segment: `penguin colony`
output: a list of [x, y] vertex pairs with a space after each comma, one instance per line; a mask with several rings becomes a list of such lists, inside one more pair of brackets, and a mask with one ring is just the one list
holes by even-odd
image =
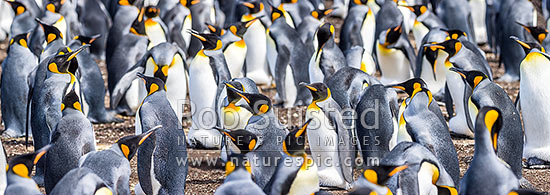
[[[522, 168], [550, 169], [550, 89], [544, 85], [550, 81], [550, 57], [545, 50], [549, 44], [547, 26], [539, 26], [536, 8], [530, 0], [335, 0], [331, 1], [307, 0], [178, 0], [7, 0], [0, 2], [0, 39], [10, 40], [7, 55], [2, 64], [1, 87], [1, 110], [5, 137], [32, 137], [35, 152], [12, 157], [8, 163], [4, 150], [0, 150], [0, 166], [5, 166], [7, 171], [0, 174], [0, 194], [43, 194], [37, 186], [43, 186], [47, 194], [185, 194], [187, 172], [187, 148], [219, 150], [227, 172], [223, 183], [214, 194], [325, 194], [327, 189], [341, 189], [353, 194], [504, 194], [539, 194], [522, 175]], [[121, 137], [108, 149], [97, 151], [93, 123], [121, 122], [120, 116], [135, 116], [135, 135]], [[459, 163], [451, 135], [475, 140], [475, 153], [466, 173], [460, 178]], [[305, 119], [300, 126], [286, 127], [281, 124], [274, 107], [290, 108], [305, 105]], [[484, 44], [499, 56], [506, 73], [496, 79], [483, 51], [477, 46]], [[511, 99], [495, 80], [506, 82], [520, 81], [518, 99]], [[131, 160], [136, 155], [139, 184], [130, 190]], [[344, 20], [338, 40], [335, 26], [326, 21], [326, 17], [338, 17]], [[276, 94], [273, 100], [263, 94], [260, 86], [275, 86]], [[190, 129], [182, 129], [182, 113], [191, 111]], [[543, 15], [550, 18], [550, 1], [542, 0]], [[97, 61], [105, 61], [108, 76], [105, 82]], [[449, 118], [444, 117], [439, 105], [446, 105]], [[109, 106], [103, 101], [108, 91]]]

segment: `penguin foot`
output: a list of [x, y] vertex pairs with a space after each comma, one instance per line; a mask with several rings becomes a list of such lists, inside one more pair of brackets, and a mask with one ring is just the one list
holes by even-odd
[[526, 162], [523, 162], [523, 166], [526, 168], [531, 169], [549, 169], [550, 167], [550, 162], [540, 159], [536, 157], [529, 157]]

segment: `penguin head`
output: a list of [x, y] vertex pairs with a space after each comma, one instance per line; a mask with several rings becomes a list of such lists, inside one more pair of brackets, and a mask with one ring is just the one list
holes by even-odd
[[411, 6], [403, 6], [407, 8], [417, 16], [419, 16], [423, 14], [427, 11], [428, 11], [428, 9], [426, 5], [415, 5]]
[[247, 30], [258, 18], [257, 18], [244, 22], [238, 22], [229, 26], [229, 31], [236, 36], [240, 38], [242, 38], [246, 32]]
[[145, 20], [144, 16], [146, 12], [145, 8], [141, 8], [137, 17], [133, 22], [130, 28], [130, 33], [141, 36], [146, 36], [145, 25]]
[[233, 90], [229, 89], [230, 88], [236, 89], [236, 90], [244, 92], [244, 86], [239, 82], [235, 81], [231, 81], [227, 82], [227, 81], [223, 83], [226, 85], [226, 90], [227, 96], [229, 103], [234, 103], [238, 102], [241, 98], [241, 96]]
[[87, 36], [81, 36], [79, 35], [74, 37], [73, 40], [80, 42], [81, 45], [84, 45], [91, 44], [100, 37], [101, 37], [101, 34], [95, 34], [97, 35]]
[[45, 38], [46, 36], [46, 41], [48, 44], [54, 41], [54, 40], [63, 39], [63, 35], [59, 30], [58, 28], [52, 25], [47, 24], [37, 18], [36, 20], [42, 28], [44, 32]]
[[277, 19], [282, 18], [284, 19], [285, 17], [283, 11], [273, 6], [271, 6], [272, 10], [271, 14], [271, 18], [272, 22], [276, 21]]
[[542, 52], [545, 52], [545, 49], [539, 44], [535, 42], [527, 42], [521, 41], [518, 37], [514, 36], [510, 36], [510, 38], [517, 42], [523, 49], [525, 53], [525, 54], [529, 54], [533, 49], [537, 49]]
[[96, 188], [94, 192], [94, 195], [112, 195], [113, 193], [111, 189], [103, 183], [100, 183], [102, 184], [96, 186]]
[[141, 78], [144, 82], [145, 86], [147, 90], [147, 95], [150, 95], [158, 91], [166, 91], [166, 87], [165, 84], [160, 78], [154, 77], [145, 76], [145, 75], [141, 73], [137, 73], [137, 76]]
[[367, 5], [368, 1], [369, 0], [353, 0], [352, 2], [357, 5]]
[[200, 3], [200, 0], [179, 0], [179, 3], [185, 7], [189, 8], [190, 7], [199, 3]]
[[460, 75], [466, 83], [468, 83], [474, 90], [480, 82], [487, 78], [487, 76], [482, 72], [476, 70], [468, 71], [460, 69], [455, 67], [451, 67], [449, 70], [453, 71]]
[[309, 120], [305, 122], [302, 126], [303, 127], [295, 127], [287, 134], [285, 139], [284, 139], [282, 144], [283, 146], [283, 152], [288, 155], [293, 157], [302, 156], [306, 155], [305, 149], [306, 139], [307, 139], [306, 134], [306, 130], [309, 124], [312, 120], [313, 119], [309, 119]]
[[478, 144], [478, 139], [487, 139], [488, 135], [492, 147], [496, 154], [497, 151], [497, 144], [498, 136], [502, 126], [502, 116], [501, 112], [498, 108], [486, 106], [481, 108], [478, 113], [475, 123], [475, 136], [476, 144]]
[[131, 160], [137, 151], [140, 145], [149, 137], [153, 134], [159, 129], [162, 128], [162, 124], [154, 127], [150, 130], [146, 132], [139, 135], [131, 135], [123, 137], [116, 141], [116, 144], [120, 149], [126, 159]]
[[293, 4], [298, 2], [298, 0], [282, 0], [281, 3], [282, 4]]
[[467, 37], [467, 34], [464, 32], [460, 30], [456, 29], [451, 29], [453, 30], [445, 30], [445, 31], [448, 36], [447, 35], [446, 40], [452, 39], [456, 39], [457, 40], [461, 37]]
[[379, 166], [375, 166], [369, 167], [364, 171], [362, 176], [368, 181], [374, 184], [381, 185], [385, 185], [389, 178], [398, 173], [408, 168], [408, 165], [396, 166], [389, 166], [381, 165]]
[[458, 195], [458, 192], [456, 188], [451, 186], [444, 186], [436, 185], [437, 189], [437, 194], [440, 195]]
[[16, 16], [17, 16], [24, 13], [27, 10], [25, 5], [19, 2], [15, 1], [5, 1], [8, 2], [10, 4], [12, 8], [15, 15]]
[[518, 22], [516, 22], [517, 24], [521, 26], [537, 40], [539, 44], [542, 44], [548, 33], [548, 29], [547, 31], [545, 28], [537, 26], [530, 26], [524, 25]]
[[80, 102], [80, 98], [78, 94], [76, 93], [75, 89], [75, 85], [73, 85], [70, 91], [64, 97], [61, 104], [61, 111], [65, 111], [66, 109], [70, 109], [77, 110], [81, 112], [82, 112], [82, 106]]
[[252, 173], [250, 164], [247, 158], [244, 154], [231, 154], [229, 157], [228, 161], [227, 161], [225, 166], [226, 176], [230, 175], [232, 173], [237, 171], [238, 170], [244, 170], [250, 174]]
[[6, 168], [8, 173], [16, 174], [17, 175], [21, 177], [28, 178], [30, 178], [33, 167], [44, 155], [51, 146], [52, 145], [47, 145], [36, 151], [32, 153], [23, 154], [15, 157], [10, 160], [7, 167]]
[[75, 50], [74, 51], [67, 47], [60, 49], [60, 50], [57, 55], [50, 59], [50, 60], [48, 64], [48, 70], [51, 72], [61, 74], [71, 73], [74, 76], [78, 68], [78, 62], [76, 58], [77, 55], [83, 50], [89, 46], [90, 45], [84, 45]]
[[249, 2], [242, 2], [241, 4], [247, 8], [249, 12], [249, 14], [254, 14], [259, 12], [263, 10], [264, 8], [264, 4], [260, 2], [262, 1], [256, 0]]
[[149, 6], [145, 7], [145, 14], [144, 12], [145, 17], [149, 18], [153, 18], [158, 17], [160, 13], [160, 9], [158, 7], [154, 6]]
[[412, 96], [414, 91], [419, 88], [426, 88], [427, 86], [423, 79], [419, 78], [414, 78], [410, 79], [401, 83], [390, 85], [385, 86], [401, 90], [405, 92], [410, 96], [408, 97]]
[[140, 4], [138, 2], [138, 0], [118, 0], [118, 5], [125, 6], [129, 6], [136, 5]]
[[46, 10], [51, 12], [54, 13], [59, 13], [59, 12], [61, 8], [66, 2], [68, 0], [49, 0], [49, 2], [46, 6]]
[[252, 151], [257, 147], [258, 141], [258, 137], [254, 134], [251, 132], [243, 129], [235, 130], [230, 130], [214, 128], [216, 129], [229, 138], [234, 145], [239, 149], [241, 154], [245, 154]]
[[28, 48], [28, 40], [30, 33], [23, 33], [21, 34], [15, 35], [10, 41], [10, 46], [15, 44], [18, 45], [22, 46], [26, 48]]
[[221, 49], [223, 45], [220, 39], [220, 37], [215, 34], [208, 33], [210, 34], [203, 33], [199, 33], [195, 31], [190, 30], [189, 32], [196, 38], [200, 40], [203, 46], [203, 49], [206, 50], [219, 50]]
[[206, 23], [205, 24], [208, 28], [210, 32], [211, 33], [221, 37], [221, 36], [225, 34], [225, 30], [224, 29], [217, 26], [211, 25], [213, 24]]
[[310, 15], [314, 17], [315, 18], [320, 21], [334, 11], [334, 8], [330, 8], [328, 9], [323, 9], [325, 10], [318, 9], [311, 11]]
[[463, 45], [462, 45], [461, 41], [460, 41], [456, 39], [450, 39], [443, 42], [435, 44], [426, 44], [422, 46], [427, 47], [431, 49], [440, 49], [448, 53], [449, 55], [448, 59], [453, 56], [457, 54], [462, 48]]
[[268, 112], [272, 109], [272, 104], [270, 99], [266, 96], [261, 94], [257, 94], [245, 93], [233, 88], [227, 88], [231, 90], [232, 90], [244, 99], [248, 104], [251, 107], [253, 115], [260, 115], [264, 114]]
[[[318, 48], [322, 48], [323, 48], [326, 43], [332, 38], [334, 38], [335, 29], [333, 25], [329, 23], [323, 23], [318, 29], [316, 34], [317, 44]], [[320, 49], [317, 51], [319, 52], [320, 50]]]
[[381, 45], [387, 48], [388, 48], [388, 46], [393, 44], [397, 42], [401, 35], [403, 31], [402, 24], [399, 25], [388, 29], [387, 30], [380, 33], [380, 39], [379, 41]]
[[315, 83], [311, 84], [303, 83], [303, 82], [299, 84], [307, 88], [311, 93], [313, 98], [313, 102], [321, 102], [331, 97], [331, 92], [327, 85], [323, 83]]

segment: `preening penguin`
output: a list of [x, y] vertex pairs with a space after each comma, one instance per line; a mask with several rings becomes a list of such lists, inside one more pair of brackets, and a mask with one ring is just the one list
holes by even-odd
[[80, 158], [79, 166], [89, 170], [93, 173], [97, 174], [107, 187], [113, 190], [117, 194], [130, 194], [129, 181], [131, 172], [130, 161], [137, 152], [141, 144], [157, 130], [163, 126], [159, 125], [148, 131], [138, 135], [132, 135], [121, 138], [108, 149], [101, 151], [94, 151], [85, 155]]
[[7, 167], [6, 166], [7, 172], [7, 186], [4, 194], [30, 194], [35, 195], [42, 194], [38, 186], [35, 182], [31, 177], [32, 169], [37, 163], [45, 154], [50, 147], [50, 145], [47, 145], [38, 150], [32, 153], [25, 154], [17, 156], [10, 160]]
[[407, 37], [406, 33], [403, 33], [403, 27], [401, 23], [399, 25], [391, 27], [387, 29], [379, 34], [379, 41], [376, 48], [378, 62], [382, 76], [380, 81], [385, 84], [391, 84], [404, 81], [411, 78], [416, 67], [414, 66], [416, 54], [410, 42]]
[[519, 185], [518, 179], [509, 167], [497, 157], [496, 152], [498, 149], [498, 139], [499, 134], [502, 129], [502, 121], [503, 123], [502, 113], [497, 107], [482, 107], [477, 116], [475, 126], [475, 148], [473, 160], [461, 181], [459, 190], [460, 194], [489, 194], [493, 193], [500, 194], [506, 194], [514, 189], [518, 189]]
[[[135, 187], [136, 194], [184, 194], [185, 185], [188, 168], [188, 164], [184, 162], [187, 157], [186, 141], [185, 134], [175, 112], [170, 109], [170, 104], [167, 98], [164, 83], [161, 79], [154, 77], [148, 77], [138, 72], [138, 76], [144, 80], [148, 95], [144, 99], [136, 114], [140, 118], [136, 117], [136, 126], [140, 126], [140, 130], [152, 129], [159, 125], [163, 126], [150, 135], [149, 138], [143, 141], [137, 153], [138, 172], [139, 184]], [[141, 134], [143, 132], [136, 132]]]
[[29, 81], [27, 77], [37, 65], [37, 60], [28, 47], [28, 33], [14, 35], [10, 42], [10, 44], [7, 55], [2, 64], [1, 89], [2, 95], [0, 96], [2, 104], [2, 118], [5, 128], [3, 135], [10, 137], [19, 137], [24, 135], [27, 122], [26, 113], [26, 106], [28, 99]]
[[195, 105], [191, 110], [193, 122], [189, 131], [188, 137], [188, 141], [191, 147], [206, 148], [220, 148], [221, 144], [221, 135], [213, 128], [219, 125], [219, 106], [222, 92], [225, 86], [223, 82], [231, 80], [230, 72], [227, 66], [225, 58], [222, 52], [222, 42], [218, 36], [214, 34], [204, 34], [191, 31], [192, 35], [203, 43], [203, 49], [200, 50], [194, 58], [189, 67], [189, 89], [190, 101]]
[[55, 187], [49, 194], [56, 195], [72, 194], [93, 195], [112, 195], [113, 193], [111, 189], [106, 185], [104, 181], [89, 168], [75, 168], [68, 172], [58, 183]]
[[369, 86], [376, 84], [381, 84], [375, 77], [370, 75], [359, 69], [350, 67], [344, 67], [326, 79], [326, 84], [331, 90], [331, 95], [334, 100], [339, 104], [341, 108], [345, 109], [350, 108], [355, 108], [361, 98], [363, 90], [364, 90]]
[[50, 143], [52, 146], [46, 154], [44, 183], [47, 194], [51, 192], [61, 178], [72, 169], [79, 167], [79, 160], [82, 155], [95, 150], [96, 146], [95, 141], [95, 137], [92, 124], [86, 117], [82, 111], [82, 106], [79, 95], [75, 89], [74, 85], [64, 97], [60, 107], [63, 116], [55, 126], [55, 128], [52, 133]]
[[323, 82], [325, 78], [330, 76], [336, 72], [340, 69], [347, 66], [345, 57], [341, 50], [336, 44], [334, 39], [335, 29], [333, 25], [329, 23], [323, 23], [318, 29], [314, 35], [313, 43], [315, 51], [311, 57], [309, 63], [309, 74], [310, 82]]
[[230, 156], [228, 161], [225, 167], [226, 173], [226, 177], [223, 184], [217, 188], [214, 194], [217, 195], [244, 194], [254, 194], [261, 195], [265, 194], [259, 186], [252, 180], [250, 160], [243, 154], [235, 154]]
[[306, 140], [306, 130], [312, 119], [310, 119], [301, 126], [295, 128], [287, 134], [282, 144], [284, 156], [277, 166], [277, 169], [264, 190], [265, 194], [311, 194], [319, 191], [319, 178], [316, 164], [311, 157], [308, 156], [305, 150]]

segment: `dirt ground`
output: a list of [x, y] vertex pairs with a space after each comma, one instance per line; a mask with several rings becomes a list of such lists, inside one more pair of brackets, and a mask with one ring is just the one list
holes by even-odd
[[[186, 194], [212, 194], [218, 186], [222, 184], [225, 177], [223, 165], [219, 160], [216, 164], [208, 164], [208, 159], [217, 159], [219, 152], [211, 150], [200, 150], [188, 149], [189, 157], [197, 159], [202, 157], [202, 162], [200, 166], [190, 163], [186, 184]], [[97, 149], [102, 150], [106, 149], [118, 139], [124, 136], [134, 134], [134, 117], [123, 117], [124, 122], [120, 123], [98, 124], [94, 124], [94, 128], [96, 136]], [[471, 139], [453, 138], [453, 142], [457, 150], [460, 164], [461, 175], [465, 173], [472, 158], [474, 150], [474, 141]], [[524, 177], [532, 183], [539, 191], [550, 192], [550, 170], [524, 169]], [[6, 138], [2, 137], [1, 140], [9, 158], [17, 155], [34, 151], [31, 139], [31, 144], [26, 149], [24, 138]], [[275, 109], [282, 124], [299, 125], [304, 121], [305, 107], [299, 107], [290, 109]], [[504, 83], [496, 82], [505, 89], [514, 101], [520, 86], [518, 82], [510, 83]], [[492, 67], [496, 79], [503, 74], [504, 70], [497, 66], [498, 59], [492, 53], [488, 53], [487, 57]], [[132, 191], [137, 182], [136, 163], [136, 157], [131, 162], [132, 167], [131, 184]], [[7, 42], [0, 43], [0, 62], [4, 59], [6, 55]], [[268, 96], [273, 97], [275, 92], [273, 87], [261, 86], [262, 93], [269, 95]], [[335, 25], [336, 29], [340, 29], [342, 22], [340, 19], [329, 18], [329, 22]], [[333, 194], [345, 194], [346, 191], [326, 189]], [[105, 64], [101, 62], [99, 64], [104, 74], [104, 79], [106, 79]], [[184, 129], [188, 129], [190, 123], [189, 119], [183, 123]], [[446, 112], [444, 106], [440, 106], [445, 116]], [[4, 129], [3, 125], [0, 125], [0, 130]], [[106, 98], [106, 105], [108, 105], [108, 98]], [[487, 47], [482, 49], [488, 51]]]

